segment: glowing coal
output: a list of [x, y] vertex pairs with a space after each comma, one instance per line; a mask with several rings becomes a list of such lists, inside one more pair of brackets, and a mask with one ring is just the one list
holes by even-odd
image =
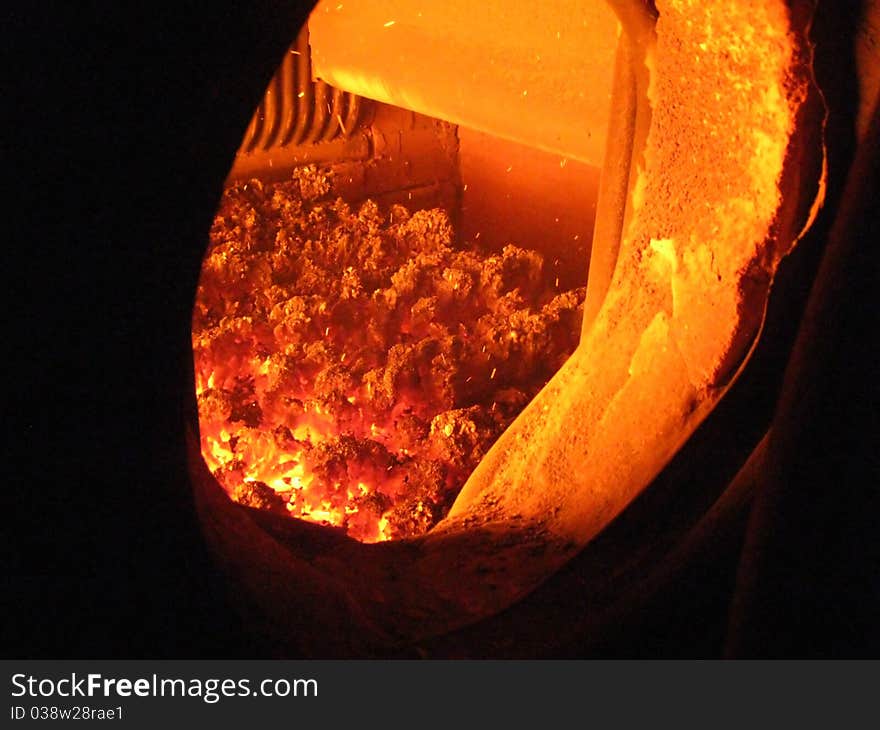
[[577, 347], [584, 289], [559, 292], [540, 254], [510, 245], [495, 254], [456, 244], [447, 213], [438, 209], [412, 212], [396, 204], [385, 213], [369, 200], [356, 211], [333, 195], [328, 177], [312, 167], [298, 169], [290, 181], [268, 184], [253, 180], [226, 189], [213, 226], [194, 311], [193, 336], [202, 449], [206, 462], [232, 498], [243, 504], [337, 527], [365, 542], [422, 535], [446, 514], [465, 481], [491, 445]]

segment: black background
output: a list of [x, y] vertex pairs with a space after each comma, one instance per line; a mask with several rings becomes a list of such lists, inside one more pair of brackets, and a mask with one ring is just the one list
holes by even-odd
[[6, 180], [4, 359], [12, 359], [3, 388], [4, 492], [13, 499], [5, 512], [11, 565], [6, 571], [4, 638], [13, 656], [234, 656], [248, 652], [206, 555], [193, 514], [185, 467], [183, 425], [191, 378], [191, 352], [187, 332], [201, 254], [223, 182], [247, 122], [276, 64], [308, 13], [302, 2], [136, 3], [4, 3], [4, 172]]

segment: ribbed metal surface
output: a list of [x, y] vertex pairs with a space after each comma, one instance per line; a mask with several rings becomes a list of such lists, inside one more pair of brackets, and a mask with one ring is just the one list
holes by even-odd
[[334, 88], [319, 80], [313, 82], [307, 27], [305, 27], [289, 50], [275, 74], [245, 133], [240, 152], [247, 153], [279, 147], [330, 141], [338, 137], [349, 137], [357, 127], [361, 103], [359, 96]]

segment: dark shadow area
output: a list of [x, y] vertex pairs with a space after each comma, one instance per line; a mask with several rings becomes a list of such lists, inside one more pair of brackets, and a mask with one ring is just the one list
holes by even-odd
[[[726, 650], [729, 656], [788, 657], [876, 657], [880, 646], [877, 616], [880, 611], [880, 551], [875, 537], [880, 505], [880, 466], [877, 449], [880, 390], [877, 351], [880, 311], [875, 300], [880, 280], [876, 244], [880, 233], [878, 140], [880, 119], [875, 99], [858, 100], [852, 49], [859, 27], [861, 3], [821, 4], [813, 33], [818, 49], [816, 73], [833, 111], [829, 120], [829, 206], [835, 216], [824, 215], [820, 221], [828, 241], [785, 377], [777, 413], [778, 428], [769, 445], [770, 468], [757, 493], [740, 562]], [[854, 121], [859, 102], [874, 108], [873, 123], [859, 146], [855, 147]]]
[[196, 280], [212, 216], [241, 135], [279, 59], [307, 15], [309, 2], [220, 3], [197, 11], [193, 6], [165, 3], [140, 6], [85, 3], [47, 7], [20, 3], [4, 9], [4, 63], [10, 128], [4, 136], [4, 168], [12, 231], [6, 230], [5, 335], [12, 368], [3, 395], [4, 494], [9, 498], [4, 596], [4, 655], [36, 657], [162, 657], [235, 656], [250, 652], [205, 550], [194, 514], [186, 469], [184, 421], [194, 406], [189, 325]]

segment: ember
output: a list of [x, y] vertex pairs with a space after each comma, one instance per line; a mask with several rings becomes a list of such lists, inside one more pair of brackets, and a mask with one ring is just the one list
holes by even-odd
[[558, 292], [540, 254], [510, 245], [494, 255], [456, 244], [449, 218], [440, 208], [414, 212], [395, 204], [385, 214], [370, 200], [355, 211], [333, 194], [330, 177], [312, 167], [296, 169], [290, 181], [268, 184], [255, 180], [226, 189], [213, 226], [194, 311], [193, 338], [202, 450], [206, 462], [232, 498], [239, 503], [337, 527], [364, 543], [422, 535], [446, 514], [465, 481], [490, 446], [577, 347], [584, 289]]

